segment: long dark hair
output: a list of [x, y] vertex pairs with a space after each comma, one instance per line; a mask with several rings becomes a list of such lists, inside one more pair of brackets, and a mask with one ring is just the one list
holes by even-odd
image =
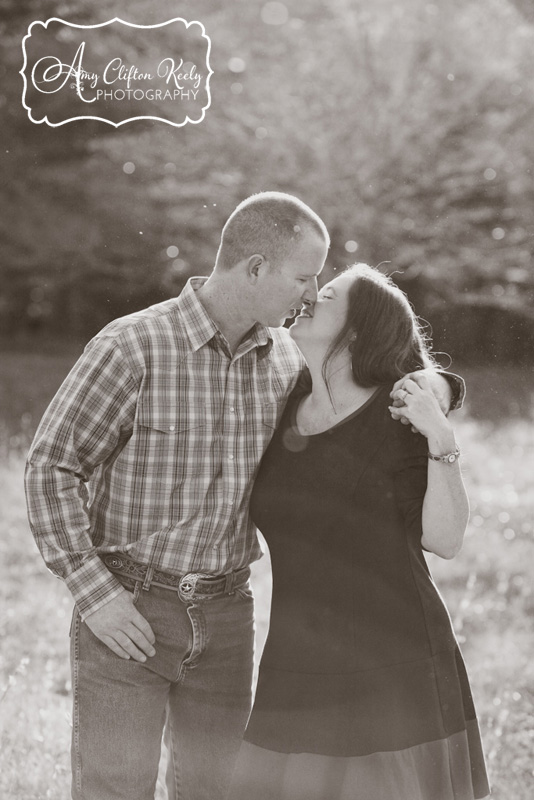
[[352, 358], [352, 370], [355, 381], [361, 386], [366, 387], [390, 384], [409, 372], [436, 365], [429, 351], [429, 342], [420, 322], [404, 293], [385, 275], [367, 264], [357, 263], [348, 268], [343, 274], [349, 274], [355, 277], [348, 293], [349, 308], [344, 326], [329, 348], [323, 363], [323, 377], [327, 383], [328, 362], [350, 342], [349, 348]]

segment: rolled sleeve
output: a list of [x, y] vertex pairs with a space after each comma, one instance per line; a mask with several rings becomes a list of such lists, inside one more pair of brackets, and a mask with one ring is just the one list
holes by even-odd
[[463, 405], [466, 393], [466, 385], [464, 379], [459, 375], [445, 371], [440, 371], [440, 374], [447, 379], [451, 388], [452, 392], [450, 411], [459, 410]]

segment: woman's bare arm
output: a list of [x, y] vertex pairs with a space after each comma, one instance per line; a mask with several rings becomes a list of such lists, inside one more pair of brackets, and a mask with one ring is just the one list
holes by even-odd
[[[460, 551], [469, 516], [469, 504], [463, 481], [458, 458], [450, 462], [440, 462], [429, 459], [427, 491], [424, 498], [422, 516], [423, 537], [421, 541], [424, 548], [444, 558], [451, 559]], [[401, 390], [407, 394], [403, 398], [405, 405], [403, 409], [405, 416], [414, 427], [427, 438], [429, 452], [438, 456], [453, 453], [456, 448], [454, 432], [451, 424], [444, 414], [426, 381], [422, 379], [417, 383], [411, 380], [405, 381]]]

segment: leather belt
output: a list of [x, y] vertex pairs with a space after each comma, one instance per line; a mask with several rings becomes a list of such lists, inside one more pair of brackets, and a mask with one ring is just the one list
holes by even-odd
[[152, 585], [176, 591], [182, 601], [187, 601], [226, 594], [233, 594], [236, 589], [240, 588], [246, 584], [250, 575], [250, 568], [246, 567], [222, 576], [212, 576], [202, 573], [190, 573], [180, 576], [155, 569], [140, 563], [122, 554], [99, 555], [107, 568], [112, 572], [147, 584], [146, 588]]

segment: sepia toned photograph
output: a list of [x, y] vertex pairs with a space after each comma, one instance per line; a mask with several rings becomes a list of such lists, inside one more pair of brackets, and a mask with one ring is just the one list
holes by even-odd
[[0, 256], [0, 799], [17, 800], [532, 800], [534, 787], [534, 8], [530, 0], [229, 0], [101, 0], [0, 0]]

